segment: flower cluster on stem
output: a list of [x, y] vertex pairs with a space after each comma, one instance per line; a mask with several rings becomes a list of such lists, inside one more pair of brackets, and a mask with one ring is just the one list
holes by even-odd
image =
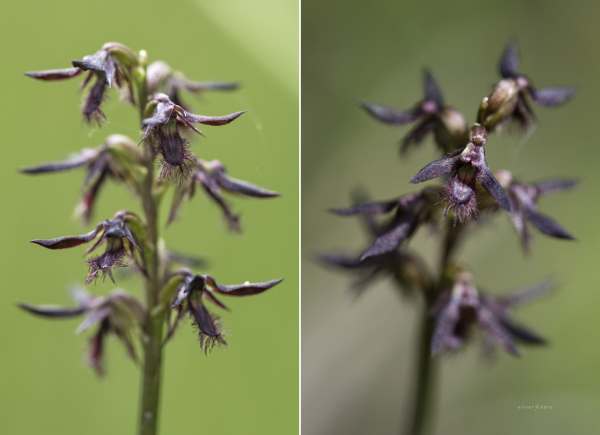
[[[545, 282], [507, 296], [492, 296], [477, 287], [473, 275], [466, 266], [456, 263], [456, 249], [473, 225], [485, 225], [492, 216], [506, 213], [515, 227], [525, 254], [529, 252], [531, 243], [530, 225], [545, 235], [559, 239], [574, 240], [573, 236], [558, 223], [538, 210], [537, 201], [541, 195], [574, 188], [576, 180], [554, 179], [530, 183], [519, 182], [508, 170], [491, 169], [485, 157], [485, 147], [490, 145], [491, 135], [514, 123], [529, 135], [533, 130], [535, 117], [530, 105], [531, 101], [546, 107], [556, 107], [566, 102], [577, 92], [575, 87], [535, 88], [529, 78], [519, 72], [519, 58], [516, 42], [511, 40], [502, 56], [499, 67], [501, 79], [480, 105], [475, 123], [468, 129], [464, 115], [446, 104], [440, 88], [429, 71], [425, 71], [424, 99], [407, 112], [361, 101], [359, 105], [378, 121], [393, 125], [414, 125], [402, 141], [400, 153], [404, 156], [431, 132], [442, 158], [425, 166], [408, 181], [415, 184], [442, 177], [441, 185], [431, 185], [393, 200], [372, 202], [360, 197], [352, 207], [332, 209], [337, 216], [362, 216], [372, 241], [360, 255], [337, 253], [322, 255], [319, 259], [325, 265], [352, 271], [359, 276], [355, 288], [361, 291], [376, 276], [389, 275], [405, 295], [421, 295], [423, 308], [416, 371], [415, 397], [410, 400], [416, 404], [408, 420], [408, 433], [415, 434], [423, 433], [431, 400], [433, 367], [424, 356], [453, 352], [463, 348], [474, 336], [482, 336], [484, 355], [491, 356], [497, 347], [516, 357], [520, 355], [518, 344], [540, 345], [547, 342], [535, 333], [516, 323], [510, 318], [511, 310], [521, 303], [543, 294], [551, 287], [551, 283]], [[408, 246], [412, 237], [422, 225], [433, 228], [433, 233], [439, 235], [441, 265], [437, 274]], [[454, 221], [441, 225], [446, 216], [452, 216]], [[472, 334], [475, 326], [480, 334]]]
[[221, 189], [256, 198], [277, 197], [277, 193], [228, 176], [220, 161], [207, 162], [195, 156], [189, 143], [182, 134], [185, 129], [202, 135], [195, 125], [223, 126], [237, 119], [245, 110], [222, 116], [193, 115], [183, 103], [181, 92], [197, 93], [213, 90], [234, 90], [238, 84], [231, 82], [194, 82], [161, 60], [148, 65], [147, 54], [143, 49], [138, 54], [120, 43], [107, 43], [96, 53], [71, 62], [70, 68], [25, 73], [29, 77], [44, 81], [69, 80], [87, 73], [80, 87], [88, 89], [81, 110], [84, 121], [100, 125], [107, 120], [103, 107], [111, 88], [117, 88], [122, 101], [136, 107], [140, 116], [140, 137], [132, 139], [122, 135], [110, 135], [96, 148], [87, 148], [65, 160], [20, 169], [24, 174], [41, 174], [86, 168], [82, 198], [75, 211], [86, 225], [91, 219], [103, 185], [109, 180], [125, 185], [140, 199], [143, 216], [127, 210], [117, 212], [112, 219], [104, 219], [91, 231], [83, 235], [31, 240], [35, 244], [51, 250], [72, 248], [91, 243], [86, 255], [105, 245], [104, 253], [87, 258], [88, 273], [82, 281], [86, 287], [101, 276], [103, 285], [107, 276], [116, 285], [119, 271], [127, 266], [145, 282], [145, 300], [141, 301], [121, 288], [103, 298], [80, 292], [75, 293], [76, 307], [72, 308], [18, 304], [22, 309], [35, 315], [55, 319], [86, 315], [78, 331], [82, 332], [97, 324], [97, 329], [90, 341], [88, 361], [100, 376], [104, 374], [105, 337], [113, 336], [122, 341], [129, 356], [138, 362], [138, 347], [142, 349], [142, 384], [139, 414], [139, 434], [156, 434], [157, 428], [163, 346], [172, 338], [183, 317], [189, 316], [198, 333], [199, 346], [206, 354], [216, 345], [227, 345], [218, 317], [208, 311], [203, 301], [211, 302], [223, 310], [228, 308], [214, 295], [247, 296], [258, 294], [280, 283], [280, 279], [257, 284], [219, 285], [212, 276], [197, 274], [188, 269], [176, 269], [176, 263], [190, 267], [205, 265], [186, 255], [167, 250], [159, 230], [159, 203], [168, 188], [175, 190], [168, 223], [174, 220], [183, 201], [193, 198], [196, 184], [200, 185], [223, 211], [230, 227], [240, 230], [239, 220], [221, 196]]

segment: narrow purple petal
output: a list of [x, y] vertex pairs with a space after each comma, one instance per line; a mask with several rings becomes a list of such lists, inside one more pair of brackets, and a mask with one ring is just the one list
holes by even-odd
[[461, 299], [453, 296], [437, 317], [437, 319], [431, 341], [431, 346], [430, 350], [432, 357], [445, 347], [447, 338], [453, 336], [455, 327], [459, 319], [460, 313], [460, 303]]
[[31, 72], [26, 72], [25, 75], [29, 77], [34, 78], [39, 80], [50, 81], [66, 80], [77, 76], [84, 72], [82, 69], [75, 67], [74, 68], [60, 69], [50, 70]]
[[191, 93], [198, 93], [202, 92], [206, 90], [236, 90], [239, 86], [239, 82], [194, 82], [187, 80], [184, 82], [179, 82], [182, 88]]
[[280, 196], [279, 193], [261, 188], [245, 181], [235, 179], [228, 176], [220, 162], [214, 160], [211, 164], [216, 180], [220, 187], [230, 192], [237, 193], [248, 196], [258, 198], [267, 198]]
[[104, 222], [97, 225], [96, 229], [86, 234], [78, 236], [68, 236], [59, 238], [51, 239], [38, 239], [30, 241], [29, 243], [34, 243], [49, 249], [63, 249], [75, 247], [89, 242], [94, 239], [102, 228], [103, 228]]
[[525, 343], [533, 345], [543, 345], [548, 344], [546, 340], [535, 333], [523, 327], [519, 326], [507, 321], [503, 321], [502, 324], [510, 333], [514, 337], [519, 340]]
[[356, 205], [352, 207], [347, 208], [335, 209], [329, 210], [333, 213], [340, 216], [369, 215], [376, 215], [388, 213], [398, 207], [398, 198], [393, 200], [380, 202], [375, 202], [363, 204]]
[[424, 85], [425, 101], [432, 101], [436, 103], [438, 110], [441, 110], [445, 105], [444, 99], [441, 91], [438, 85], [433, 76], [429, 70], [425, 70], [424, 75]]
[[527, 220], [541, 232], [549, 236], [564, 239], [573, 240], [577, 239], [569, 233], [559, 224], [550, 218], [536, 211], [527, 209], [526, 214]]
[[389, 107], [371, 104], [363, 101], [358, 101], [358, 104], [376, 119], [385, 123], [401, 125], [407, 124], [413, 122], [421, 116], [421, 112], [419, 108], [409, 112], [404, 112], [398, 111]]
[[334, 254], [327, 255], [319, 255], [316, 259], [320, 262], [330, 266], [337, 267], [345, 269], [356, 269], [362, 266], [363, 262], [355, 257], [348, 256], [344, 255]]
[[537, 104], [547, 107], [554, 107], [565, 103], [575, 95], [578, 89], [577, 87], [555, 87], [551, 88], [547, 88], [536, 90], [530, 90], [532, 98]]
[[192, 114], [182, 109], [178, 113], [181, 118], [190, 123], [197, 123], [214, 126], [218, 126], [225, 125], [231, 122], [236, 119], [247, 111], [242, 111], [234, 113], [229, 115], [214, 117], [198, 115]]
[[414, 146], [422, 142], [427, 135], [428, 134], [435, 131], [436, 126], [439, 125], [439, 120], [434, 116], [429, 115], [415, 125], [403, 138], [401, 142], [400, 153], [403, 156], [408, 155]]
[[99, 152], [98, 149], [84, 149], [81, 153], [64, 161], [47, 163], [31, 167], [18, 169], [21, 173], [34, 174], [53, 172], [56, 172], [74, 169], [84, 166], [97, 156]]
[[533, 285], [509, 295], [498, 299], [502, 304], [509, 307], [513, 307], [532, 300], [541, 296], [548, 293], [549, 290], [555, 285], [552, 280], [548, 280]]
[[490, 194], [496, 201], [500, 207], [506, 211], [511, 212], [511, 207], [508, 198], [503, 188], [493, 175], [484, 160], [481, 165], [473, 166], [476, 173], [477, 177], [481, 184]]
[[419, 183], [436, 178], [449, 173], [456, 169], [460, 161], [462, 152], [464, 151], [465, 147], [463, 147], [443, 159], [437, 160], [427, 165], [418, 172], [415, 176], [411, 178], [410, 183], [414, 184]]
[[477, 322], [485, 329], [492, 339], [508, 352], [514, 356], [519, 356], [519, 353], [517, 349], [513, 338], [511, 334], [507, 329], [492, 312], [486, 306], [480, 305], [476, 311], [477, 313]]
[[231, 296], [248, 296], [261, 293], [269, 289], [283, 281], [283, 279], [274, 280], [262, 283], [247, 283], [239, 285], [221, 285], [217, 284], [212, 276], [206, 274], [206, 284], [210, 291], [221, 294]]
[[67, 308], [55, 306], [33, 306], [28, 304], [22, 303], [18, 303], [17, 306], [22, 309], [36, 315], [52, 318], [68, 318], [78, 316], [84, 313], [87, 308], [83, 306], [72, 308]]
[[573, 188], [579, 184], [579, 180], [548, 180], [550, 181], [538, 182], [534, 186], [538, 194], [542, 194], [553, 193], [559, 191], [565, 190], [569, 190]]
[[519, 68], [519, 57], [517, 44], [515, 40], [511, 40], [508, 44], [504, 52], [500, 62], [499, 69], [500, 73], [503, 78], [514, 78], [517, 76]]
[[214, 294], [210, 292], [204, 292], [203, 295], [204, 298], [211, 301], [213, 303], [223, 309], [228, 310], [230, 309], [227, 306], [214, 296]]
[[361, 261], [374, 256], [385, 254], [394, 250], [400, 246], [405, 240], [410, 237], [417, 227], [415, 218], [411, 212], [405, 212], [395, 219], [385, 232], [376, 238], [375, 240], [361, 257]]

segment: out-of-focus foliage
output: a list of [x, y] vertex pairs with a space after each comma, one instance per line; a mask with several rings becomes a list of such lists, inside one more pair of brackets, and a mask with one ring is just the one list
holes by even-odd
[[[110, 40], [119, 41], [136, 50], [147, 49], [150, 61], [163, 60], [195, 81], [241, 81], [241, 90], [229, 93], [208, 92], [197, 99], [187, 94], [181, 97], [196, 113], [222, 115], [240, 110], [250, 111], [229, 130], [210, 129], [204, 138], [192, 137], [192, 151], [207, 162], [218, 158], [233, 176], [283, 193], [276, 201], [235, 200], [235, 211], [242, 214], [243, 235], [228, 234], [219, 210], [201, 194], [180, 211], [178, 221], [166, 228], [171, 193], [162, 203], [163, 231], [171, 249], [208, 258], [208, 266], [194, 271], [219, 276], [222, 284], [263, 281], [272, 277], [286, 277], [283, 284], [262, 296], [229, 303], [232, 313], [220, 312], [230, 346], [205, 358], [189, 320], [185, 322], [166, 349], [160, 433], [280, 434], [297, 432], [298, 422], [298, 47], [298, 1], [279, 2], [275, 8], [266, 1], [179, 1], [81, 2], [70, 0], [36, 2], [3, 4], [0, 25], [3, 59], [0, 68], [2, 134], [1, 221], [4, 229], [0, 259], [2, 278], [0, 297], [0, 433], [84, 434], [134, 433], [140, 375], [117, 341], [107, 342], [106, 379], [100, 382], [86, 366], [82, 355], [88, 338], [73, 336], [78, 320], [44, 321], [19, 311], [14, 302], [70, 304], [69, 284], [82, 288], [87, 266], [76, 249], [53, 254], [29, 244], [28, 240], [90, 231], [71, 216], [81, 193], [82, 169], [54, 175], [23, 176], [16, 169], [46, 161], [58, 161], [83, 148], [100, 146], [108, 135], [117, 133], [139, 138], [137, 111], [128, 105], [117, 103], [118, 92], [110, 91], [110, 100], [102, 107], [110, 121], [100, 128], [83, 125], [79, 111], [82, 95], [77, 93], [77, 81], [42, 83], [23, 76], [24, 71], [68, 67], [70, 59], [78, 59]], [[126, 189], [108, 182], [96, 206], [95, 217], [101, 221], [126, 208], [140, 213], [135, 200]], [[126, 274], [117, 276], [119, 285], [141, 296], [140, 280]], [[108, 283], [88, 286], [90, 291], [103, 296], [116, 287]]]
[[[518, 237], [505, 213], [473, 233], [459, 251], [459, 260], [471, 268], [479, 286], [495, 294], [552, 277], [560, 284], [545, 297], [519, 311], [515, 317], [549, 339], [547, 348], [526, 348], [519, 360], [502, 354], [493, 364], [481, 360], [477, 345], [441, 362], [436, 434], [561, 434], [567, 430], [589, 434], [599, 431], [596, 407], [600, 400], [598, 313], [600, 305], [598, 257], [600, 230], [597, 226], [600, 152], [596, 128], [600, 90], [600, 32], [596, 23], [600, 7], [591, 1], [505, 2], [360, 2], [308, 0], [303, 2], [302, 117], [302, 244], [303, 248], [302, 431], [309, 435], [396, 434], [410, 404], [417, 319], [411, 300], [400, 298], [390, 279], [365, 290], [357, 302], [347, 291], [354, 277], [333, 272], [309, 261], [316, 252], [326, 252], [332, 247], [343, 247], [357, 255], [369, 245], [359, 221], [343, 220], [324, 211], [330, 208], [351, 205], [350, 190], [362, 185], [374, 200], [387, 200], [419, 189], [407, 182], [422, 166], [439, 157], [431, 138], [405, 160], [398, 157], [398, 141], [410, 128], [382, 125], [354, 104], [355, 99], [405, 109], [422, 97], [422, 70], [429, 67], [443, 91], [446, 103], [463, 112], [468, 123], [474, 123], [479, 105], [499, 79], [498, 63], [508, 39], [518, 37], [523, 67], [539, 87], [580, 85], [580, 93], [559, 109], [536, 107], [537, 129], [526, 142], [515, 130], [489, 136], [485, 156], [491, 170], [508, 169], [523, 183], [556, 177], [581, 179], [582, 184], [572, 192], [541, 199], [539, 209], [568, 228], [579, 241], [572, 243], [533, 233], [531, 255], [523, 256]], [[412, 243], [434, 268], [439, 264], [437, 238], [422, 228]], [[518, 405], [552, 405], [552, 410], [519, 410]]]

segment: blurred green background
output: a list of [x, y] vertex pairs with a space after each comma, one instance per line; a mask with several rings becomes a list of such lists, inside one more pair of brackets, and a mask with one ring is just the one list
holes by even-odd
[[[481, 360], [479, 347], [473, 344], [464, 352], [442, 360], [435, 434], [528, 434], [599, 433], [600, 377], [600, 340], [598, 335], [600, 298], [598, 203], [600, 149], [597, 135], [600, 89], [600, 3], [588, 1], [402, 1], [379, 1], [305, 0], [302, 4], [302, 425], [305, 435], [397, 434], [411, 399], [417, 309], [407, 301], [400, 300], [391, 281], [381, 280], [355, 302], [347, 292], [352, 277], [314, 265], [311, 255], [341, 247], [356, 253], [366, 248], [367, 241], [357, 220], [332, 216], [325, 209], [350, 205], [348, 193], [361, 184], [377, 199], [390, 199], [416, 189], [407, 182], [422, 167], [437, 157], [431, 139], [404, 161], [398, 157], [398, 141], [409, 129], [379, 124], [352, 103], [357, 98], [406, 110], [422, 98], [422, 67], [431, 67], [449, 104], [461, 110], [472, 124], [479, 104], [498, 80], [497, 63], [507, 41], [515, 35], [520, 41], [522, 72], [530, 76], [538, 87], [579, 84], [582, 90], [569, 105], [555, 109], [533, 107], [539, 119], [537, 130], [527, 142], [507, 131], [489, 138], [485, 154], [491, 169], [507, 168], [526, 182], [556, 176], [581, 178], [580, 189], [540, 200], [540, 210], [559, 221], [580, 240], [574, 243], [547, 238], [535, 231], [531, 257], [524, 257], [508, 217], [504, 213], [474, 233], [459, 251], [459, 260], [473, 270], [478, 285], [496, 295], [552, 276], [560, 283], [551, 295], [518, 310], [516, 318], [551, 340], [547, 348], [523, 348], [521, 360], [502, 353], [492, 364]], [[438, 258], [435, 238], [422, 229], [412, 243], [433, 262]], [[552, 405], [552, 410], [517, 410], [518, 405]]]
[[[231, 346], [204, 357], [189, 321], [185, 321], [166, 351], [160, 424], [162, 433], [277, 434], [298, 432], [298, 287], [298, 13], [298, 1], [122, 1], [84, 2], [71, 0], [2, 3], [0, 25], [2, 56], [0, 77], [3, 142], [1, 181], [2, 245], [0, 261], [3, 280], [0, 299], [0, 432], [4, 434], [134, 434], [137, 420], [139, 371], [127, 357], [121, 344], [111, 339], [106, 348], [106, 378], [100, 381], [84, 362], [88, 335], [74, 336], [78, 320], [48, 322], [15, 309], [14, 302], [72, 304], [67, 292], [70, 284], [81, 287], [86, 271], [82, 249], [52, 252], [27, 243], [29, 239], [81, 234], [90, 230], [71, 218], [84, 175], [83, 171], [35, 177], [16, 174], [17, 167], [61, 159], [85, 147], [99, 146], [108, 134], [121, 133], [139, 139], [137, 111], [118, 101], [118, 94], [112, 90], [105, 110], [110, 122], [101, 129], [85, 126], [80, 113], [79, 79], [57, 83], [42, 83], [23, 76], [24, 71], [70, 67], [70, 61], [95, 52], [107, 41], [120, 41], [135, 50], [147, 49], [150, 61], [161, 59], [196, 80], [240, 80], [243, 90], [231, 93], [206, 93], [200, 101], [183, 96], [196, 114], [221, 115], [246, 109], [250, 112], [226, 128], [203, 127], [206, 138], [193, 137], [192, 152], [205, 159], [221, 159], [230, 175], [282, 193], [284, 198], [263, 201], [229, 197], [234, 211], [242, 213], [243, 235], [228, 234], [217, 207], [201, 193], [182, 207], [180, 219], [164, 232], [169, 247], [207, 257], [210, 263], [200, 273], [210, 273], [222, 284], [263, 281], [283, 277], [285, 282], [265, 294], [251, 298], [227, 300], [231, 313], [220, 312]], [[126, 208], [140, 212], [137, 199], [122, 186], [110, 183], [101, 194], [93, 223], [113, 216], [115, 211]], [[138, 278], [120, 278], [117, 283], [137, 295], [142, 294]], [[104, 295], [115, 287], [108, 283], [89, 286], [94, 293]]]

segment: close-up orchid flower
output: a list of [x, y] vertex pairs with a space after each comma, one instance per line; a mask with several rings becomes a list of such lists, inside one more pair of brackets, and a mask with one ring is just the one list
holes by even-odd
[[509, 122], [515, 122], [525, 133], [530, 134], [534, 127], [535, 116], [529, 102], [533, 101], [540, 106], [549, 107], [559, 106], [569, 101], [577, 93], [578, 87], [551, 87], [539, 89], [535, 88], [529, 78], [519, 73], [520, 63], [517, 42], [514, 40], [509, 42], [504, 52], [499, 65], [499, 71], [502, 79], [495, 87], [489, 97], [484, 100], [479, 110], [478, 121], [490, 131], [496, 128], [500, 128]]
[[424, 98], [422, 102], [416, 104], [413, 109], [403, 112], [384, 106], [376, 105], [364, 102], [358, 102], [366, 111], [379, 121], [393, 125], [399, 125], [416, 124], [402, 140], [400, 151], [405, 156], [412, 148], [421, 143], [429, 133], [433, 133], [437, 147], [443, 152], [451, 152], [462, 145], [467, 140], [467, 125], [462, 114], [451, 107], [445, 105], [445, 101], [439, 86], [430, 71], [424, 70]]

